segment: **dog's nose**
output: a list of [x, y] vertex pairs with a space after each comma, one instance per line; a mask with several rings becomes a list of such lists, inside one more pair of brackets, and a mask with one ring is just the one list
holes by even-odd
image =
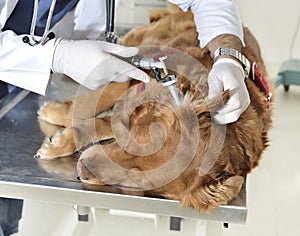
[[79, 161], [78, 159], [77, 166], [77, 171], [79, 180], [89, 180], [89, 173], [90, 173], [89, 171], [82, 160], [81, 158]]
[[87, 177], [83, 177], [77, 176], [77, 180], [81, 181], [82, 180], [89, 180], [89, 178]]
[[33, 158], [36, 159], [40, 159], [41, 155], [40, 157], [40, 153], [39, 155], [38, 153], [34, 155]]

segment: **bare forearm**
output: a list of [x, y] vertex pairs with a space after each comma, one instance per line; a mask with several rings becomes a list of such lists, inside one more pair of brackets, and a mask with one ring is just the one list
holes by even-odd
[[[214, 56], [215, 51], [219, 48], [231, 48], [241, 52], [242, 46], [242, 44], [239, 38], [233, 35], [229, 34], [224, 34], [216, 37], [209, 42], [206, 47], [209, 49], [211, 57], [213, 58]], [[226, 56], [221, 56], [224, 57], [228, 57]]]

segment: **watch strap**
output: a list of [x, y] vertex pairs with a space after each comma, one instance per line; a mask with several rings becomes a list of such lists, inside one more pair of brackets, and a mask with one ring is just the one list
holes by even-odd
[[241, 53], [239, 51], [232, 48], [219, 48], [215, 51], [213, 60], [214, 62], [215, 63], [218, 58], [218, 57], [223, 56], [230, 56], [236, 59], [241, 62], [242, 65], [245, 71], [245, 77], [248, 77], [250, 72], [251, 65], [248, 59]]

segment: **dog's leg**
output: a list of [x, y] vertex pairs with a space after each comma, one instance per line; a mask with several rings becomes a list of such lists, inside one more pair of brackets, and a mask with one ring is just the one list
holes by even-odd
[[70, 128], [61, 129], [57, 131], [54, 135], [46, 137], [44, 140], [42, 145], [35, 156], [35, 158], [50, 160], [60, 157], [67, 156], [71, 155], [76, 152], [76, 148], [75, 143], [73, 136], [73, 131], [74, 131], [72, 127], [68, 127]]
[[37, 151], [36, 158], [46, 159], [49, 160], [64, 156], [69, 156], [80, 150], [86, 146], [90, 145], [94, 142], [110, 139], [113, 137], [112, 134], [110, 122], [110, 118], [100, 118], [96, 119], [90, 119], [85, 121], [79, 125], [58, 130], [54, 135], [45, 138], [43, 143], [39, 150]]
[[72, 122], [72, 111], [73, 101], [71, 98], [70, 100], [60, 101], [51, 101], [44, 104], [38, 111], [38, 119], [49, 123], [55, 125], [67, 127], [67, 126], [71, 126]]
[[76, 125], [76, 123], [96, 116], [102, 112], [110, 109], [121, 96], [130, 86], [130, 81], [120, 83], [111, 83], [104, 87], [98, 90], [93, 91], [89, 91], [78, 96], [64, 101], [52, 101], [47, 103], [39, 109], [38, 114], [38, 118], [52, 124], [58, 125], [66, 127]]

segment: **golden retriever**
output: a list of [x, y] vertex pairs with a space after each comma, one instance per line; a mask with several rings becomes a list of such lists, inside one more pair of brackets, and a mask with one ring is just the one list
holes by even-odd
[[[264, 94], [250, 78], [245, 80], [250, 95], [251, 103], [247, 109], [236, 122], [225, 125], [219, 125], [213, 122], [212, 115], [225, 105], [229, 97], [229, 91], [225, 91], [218, 97], [209, 100], [205, 99], [208, 93], [207, 76], [212, 66], [212, 60], [207, 48], [200, 48], [192, 12], [171, 12], [163, 10], [151, 13], [150, 24], [132, 30], [121, 38], [121, 44], [128, 46], [140, 46], [153, 45], [149, 47], [141, 47], [141, 52], [152, 57], [168, 48], [177, 48], [168, 53], [166, 62], [170, 72], [178, 77], [177, 87], [184, 99], [179, 106], [175, 106], [167, 89], [154, 81], [146, 85], [145, 90], [137, 93], [137, 82], [133, 80], [122, 83], [111, 83], [96, 91], [90, 91], [64, 101], [49, 102], [38, 111], [39, 119], [64, 127], [53, 135], [46, 137], [36, 156], [48, 160], [79, 152], [81, 156], [77, 163], [78, 175], [83, 182], [88, 184], [117, 186], [125, 190], [140, 191], [147, 195], [179, 200], [183, 206], [189, 206], [201, 211], [207, 211], [222, 204], [226, 204], [238, 194], [248, 173], [255, 167], [268, 143], [267, 133], [271, 125], [271, 109], [267, 108]], [[249, 60], [256, 63], [262, 74], [267, 75], [257, 41], [248, 29], [244, 27], [245, 43], [243, 53]]]

